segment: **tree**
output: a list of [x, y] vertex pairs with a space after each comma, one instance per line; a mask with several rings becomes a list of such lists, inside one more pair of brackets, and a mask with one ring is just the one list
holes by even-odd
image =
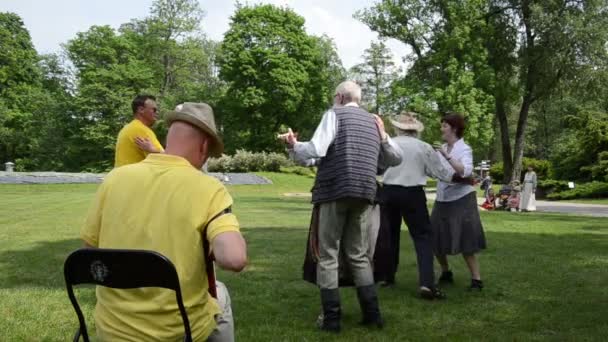
[[203, 51], [204, 38], [200, 29], [200, 25], [204, 13], [196, 0], [155, 0], [152, 5], [149, 16], [141, 20], [136, 19], [122, 26], [120, 31], [137, 44], [139, 48], [138, 55], [147, 61], [154, 72], [157, 80], [159, 97], [163, 97], [179, 85], [179, 76], [189, 64], [190, 60], [199, 50]]
[[139, 93], [151, 91], [151, 87], [154, 83], [154, 72], [148, 64], [137, 57], [138, 46], [124, 36], [119, 35], [110, 26], [93, 26], [88, 31], [80, 33], [66, 45], [67, 54], [75, 67], [78, 90], [74, 100], [77, 114], [74, 118], [80, 130], [74, 141], [75, 152], [82, 157], [82, 169], [101, 170], [109, 169], [113, 165], [114, 147], [118, 131], [131, 117], [130, 101]]
[[228, 86], [223, 107], [225, 111], [222, 117], [224, 133], [230, 150], [243, 147], [256, 151], [281, 148], [274, 137], [283, 125], [298, 127], [305, 134], [315, 126], [321, 113], [328, 105], [328, 83], [332, 82], [331, 71], [339, 69], [336, 56], [331, 51], [331, 45], [326, 39], [309, 36], [304, 29], [304, 19], [290, 9], [266, 5], [247, 6], [237, 5], [237, 9], [231, 19], [230, 27], [223, 40], [219, 55], [220, 77], [227, 82]]
[[[446, 83], [460, 83], [459, 79], [466, 80], [464, 89], [458, 86], [453, 93], [458, 98], [467, 93], [468, 102], [475, 111], [477, 105], [492, 103], [500, 129], [504, 164], [513, 168], [505, 172], [512, 179], [519, 179], [529, 115], [535, 103], [550, 96], [564, 79], [575, 76], [583, 65], [592, 65], [606, 58], [606, 2], [599, 0], [584, 1], [552, 0], [533, 2], [526, 0], [470, 0], [461, 2], [404, 0], [399, 2], [385, 0], [360, 14], [363, 21], [384, 36], [396, 38], [411, 46], [414, 52], [414, 67], [438, 68], [447, 72], [417, 74], [425, 83], [446, 78], [438, 94], [442, 94]], [[509, 108], [517, 106], [517, 122], [513, 150], [510, 145]], [[446, 53], [453, 59], [433, 59], [428, 56], [436, 55], [440, 56]], [[484, 100], [486, 94], [492, 97], [491, 101]], [[423, 93], [429, 93], [429, 87], [422, 89]]]
[[42, 91], [41, 82], [41, 75], [38, 65], [38, 56], [34, 48], [29, 34], [20, 17], [12, 13], [0, 13], [0, 162], [14, 161], [28, 157], [30, 153], [30, 146], [34, 137], [30, 135], [31, 131], [31, 125], [40, 108], [37, 99]]
[[370, 47], [365, 50], [362, 56], [363, 63], [356, 65], [351, 69], [351, 73], [354, 74], [354, 78], [362, 84], [363, 92], [363, 101], [374, 113], [383, 114], [388, 108], [387, 99], [389, 95], [389, 91], [392, 81], [398, 77], [399, 69], [395, 66], [392, 53], [385, 43], [385, 40], [372, 41]]
[[411, 47], [414, 53], [408, 58], [412, 64], [405, 78], [393, 84], [393, 89], [407, 90], [408, 94], [403, 94], [406, 102], [401, 105], [420, 112], [425, 123], [435, 126], [439, 119], [437, 112], [454, 111], [462, 112], [468, 120], [467, 139], [478, 153], [484, 150], [493, 136], [492, 123], [493, 99], [488, 89], [493, 82], [493, 76], [487, 64], [487, 53], [481, 36], [488, 30], [483, 19], [484, 7], [480, 0], [472, 0], [455, 2], [406, 0], [397, 2], [385, 0], [380, 2], [371, 8], [358, 13], [357, 17], [382, 36], [398, 39]]

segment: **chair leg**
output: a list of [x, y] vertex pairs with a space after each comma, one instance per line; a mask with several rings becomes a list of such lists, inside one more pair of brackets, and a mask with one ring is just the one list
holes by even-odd
[[78, 328], [74, 336], [73, 341], [74, 342], [79, 342], [81, 334], [80, 329], [81, 328]]

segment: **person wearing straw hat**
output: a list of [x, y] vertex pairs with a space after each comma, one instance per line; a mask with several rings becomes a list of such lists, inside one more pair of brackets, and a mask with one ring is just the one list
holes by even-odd
[[399, 262], [400, 236], [402, 219], [406, 224], [414, 243], [417, 259], [419, 278], [419, 295], [426, 299], [444, 299], [444, 295], [435, 285], [433, 264], [434, 260], [432, 240], [432, 232], [424, 187], [426, 186], [428, 177], [450, 182], [454, 181], [465, 182], [469, 181], [455, 176], [455, 170], [443, 165], [438, 155], [433, 147], [418, 138], [425, 126], [416, 117], [416, 113], [410, 112], [405, 112], [390, 121], [399, 134], [392, 140], [398, 145], [402, 154], [402, 163], [387, 169], [383, 178], [383, 185], [380, 197], [382, 201], [382, 227], [379, 232], [390, 234], [390, 246], [376, 252], [376, 258], [381, 258], [390, 261], [381, 266], [387, 268], [386, 273], [391, 274], [384, 285], [395, 285], [395, 275]]
[[[165, 153], [150, 154], [142, 162], [117, 168], [108, 174], [99, 189], [81, 233], [86, 246], [97, 248], [138, 249], [157, 251], [169, 259], [176, 267], [188, 316], [190, 320], [193, 341], [234, 341], [234, 330], [229, 296], [224, 284], [214, 281], [212, 252], [218, 267], [239, 273], [247, 263], [246, 244], [240, 232], [238, 222], [231, 210], [233, 200], [221, 182], [199, 171], [209, 156], [221, 156], [224, 146], [217, 132], [212, 107], [203, 103], [183, 103], [165, 117], [169, 127]], [[104, 341], [140, 340], [161, 340], [174, 341], [183, 339], [184, 330], [173, 292], [158, 288], [123, 290], [98, 287], [95, 316], [98, 338]]]

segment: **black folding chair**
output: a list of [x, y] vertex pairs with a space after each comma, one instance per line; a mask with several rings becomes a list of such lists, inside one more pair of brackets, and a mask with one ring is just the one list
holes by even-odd
[[178, 275], [172, 262], [162, 255], [153, 251], [139, 250], [129, 250], [84, 248], [75, 251], [69, 255], [64, 264], [64, 275], [69, 297], [78, 317], [80, 326], [75, 335], [73, 341], [78, 342], [81, 335], [85, 342], [89, 341], [85, 320], [74, 294], [73, 286], [81, 284], [92, 284], [119, 289], [129, 289], [145, 287], [159, 287], [174, 290], [176, 295], [176, 299], [183, 321], [185, 332], [184, 341], [192, 342], [190, 326], [186, 310], [183, 304]]

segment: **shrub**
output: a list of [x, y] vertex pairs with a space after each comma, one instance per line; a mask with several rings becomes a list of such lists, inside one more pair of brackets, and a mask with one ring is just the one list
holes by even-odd
[[[546, 160], [541, 160], [530, 158], [523, 158], [522, 166], [521, 179], [522, 182], [529, 165], [533, 167], [537, 175], [538, 179], [547, 179], [551, 177], [552, 172], [551, 167], [551, 163]], [[504, 179], [504, 167], [502, 162], [497, 162], [491, 166], [490, 170], [490, 174], [493, 180], [500, 182]]]
[[268, 153], [264, 161], [264, 171], [273, 172], [280, 172], [282, 167], [290, 167], [294, 166], [293, 162], [286, 157], [285, 155], [277, 153]]
[[564, 181], [548, 179], [546, 180], [540, 180], [538, 183], [536, 195], [539, 199], [547, 198], [551, 194], [564, 191], [569, 190], [568, 183], [567, 181]]
[[232, 156], [224, 155], [219, 158], [209, 158], [208, 167], [209, 172], [236, 173], [265, 171], [270, 172], [280, 172], [282, 167], [289, 167], [294, 165], [285, 155], [277, 153], [264, 153], [266, 152], [255, 153], [243, 150], [239, 150]]
[[504, 178], [504, 169], [503, 162], [498, 162], [493, 164], [492, 164], [490, 168], [490, 174], [494, 182], [502, 182]]
[[578, 185], [573, 189], [570, 189], [565, 191], [553, 193], [548, 196], [549, 199], [558, 200], [564, 200], [582, 198], [608, 198], [608, 183], [604, 182], [599, 182], [595, 182], [585, 183]]

